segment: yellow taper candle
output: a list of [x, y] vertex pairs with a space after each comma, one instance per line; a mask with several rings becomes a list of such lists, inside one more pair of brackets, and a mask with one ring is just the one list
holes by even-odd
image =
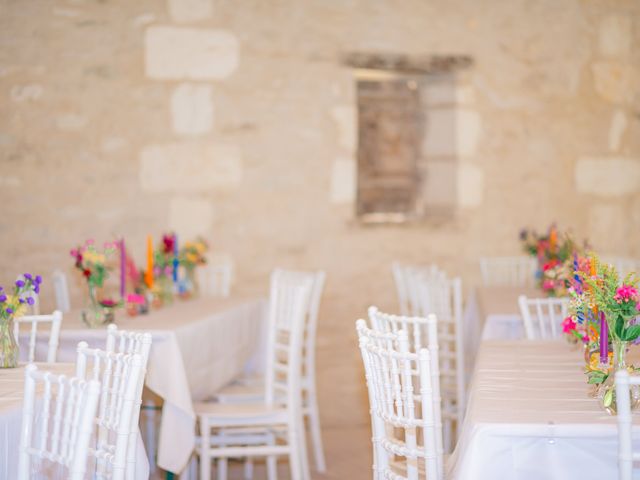
[[145, 282], [150, 290], [153, 288], [154, 277], [153, 274], [154, 263], [153, 256], [153, 240], [151, 235], [148, 235], [147, 240], [147, 269], [145, 273]]

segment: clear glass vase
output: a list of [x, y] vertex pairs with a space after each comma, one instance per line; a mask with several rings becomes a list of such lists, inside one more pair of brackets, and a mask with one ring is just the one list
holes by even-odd
[[89, 286], [88, 303], [82, 311], [82, 321], [90, 328], [96, 328], [106, 324], [113, 323], [115, 320], [114, 308], [102, 306], [98, 300], [98, 294], [95, 287]]
[[19, 347], [13, 333], [14, 323], [12, 318], [4, 321], [0, 321], [0, 368], [14, 368], [18, 366], [19, 352]]
[[[617, 371], [628, 369], [626, 362], [626, 353], [628, 346], [628, 342], [615, 339], [612, 341], [613, 351], [613, 364], [606, 379], [599, 388], [598, 393], [599, 400], [604, 410], [611, 415], [617, 415], [617, 409], [615, 383], [615, 375]], [[640, 405], [640, 387], [631, 385], [630, 388], [630, 406], [633, 411]]]

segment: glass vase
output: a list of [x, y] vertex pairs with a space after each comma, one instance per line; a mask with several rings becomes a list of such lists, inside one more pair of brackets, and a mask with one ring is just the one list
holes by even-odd
[[109, 307], [102, 306], [98, 300], [98, 293], [96, 288], [92, 286], [89, 286], [88, 299], [87, 304], [82, 311], [82, 321], [90, 328], [96, 328], [106, 324], [113, 323], [115, 319], [114, 309]]
[[19, 346], [14, 336], [13, 327], [14, 323], [12, 318], [4, 321], [0, 321], [0, 368], [14, 368], [18, 366], [19, 352]]
[[[615, 384], [615, 375], [618, 370], [627, 370], [626, 357], [626, 353], [628, 346], [628, 342], [614, 339], [612, 342], [613, 350], [613, 364], [609, 370], [609, 373], [606, 379], [601, 385], [598, 392], [598, 398], [604, 410], [611, 415], [617, 415], [617, 408]], [[630, 387], [630, 406], [633, 411], [640, 405], [640, 387], [632, 385]]]

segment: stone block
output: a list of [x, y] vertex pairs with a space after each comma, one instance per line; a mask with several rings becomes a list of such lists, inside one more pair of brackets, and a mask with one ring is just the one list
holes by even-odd
[[467, 163], [458, 164], [457, 177], [457, 183], [458, 205], [461, 207], [478, 207], [483, 203], [484, 193], [484, 175], [483, 171], [479, 166]]
[[621, 103], [631, 100], [634, 94], [633, 71], [630, 65], [613, 61], [596, 62], [591, 66], [593, 75], [596, 92], [606, 100], [616, 103]]
[[232, 145], [209, 142], [187, 142], [156, 145], [151, 145], [143, 149], [140, 155], [141, 160], [140, 179], [142, 187], [147, 192], [207, 192], [215, 190], [227, 190], [237, 188], [242, 180], [242, 167], [240, 151], [236, 146]]
[[627, 216], [620, 205], [599, 202], [589, 205], [588, 216], [588, 224], [589, 240], [599, 251], [608, 253], [625, 251], [625, 243], [627, 230], [628, 220]]
[[470, 156], [475, 154], [480, 133], [480, 118], [478, 113], [474, 110], [458, 108], [428, 109], [422, 148], [423, 154], [427, 156]]
[[208, 200], [204, 199], [185, 197], [177, 197], [170, 200], [169, 211], [169, 229], [176, 232], [180, 238], [185, 240], [192, 239], [198, 236], [205, 236], [209, 234], [212, 226], [214, 215], [212, 202]]
[[598, 34], [598, 49], [599, 53], [605, 56], [625, 56], [630, 52], [632, 41], [632, 18], [628, 16], [614, 15], [610, 15], [603, 18], [600, 23]]
[[354, 152], [356, 150], [357, 140], [357, 114], [355, 106], [345, 105], [333, 107], [331, 113], [332, 119], [334, 120], [338, 133], [339, 145], [343, 148], [350, 152]]
[[146, 29], [145, 40], [145, 72], [151, 78], [169, 80], [189, 79], [198, 80], [212, 80], [226, 78], [234, 72], [238, 64], [238, 43], [236, 37], [228, 31], [220, 30], [165, 26], [152, 26]]
[[127, 141], [124, 137], [112, 136], [104, 139], [101, 144], [101, 148], [103, 152], [108, 153], [112, 153], [122, 149], [127, 146]]
[[473, 88], [467, 85], [459, 85], [453, 78], [447, 81], [431, 82], [425, 84], [422, 91], [422, 101], [428, 106], [440, 106], [463, 105], [473, 104], [475, 97]]
[[193, 22], [209, 18], [211, 17], [213, 10], [212, 0], [168, 0], [168, 8], [171, 18], [176, 22], [180, 23], [189, 22]]
[[622, 138], [626, 130], [628, 122], [626, 114], [622, 110], [618, 109], [613, 114], [609, 131], [608, 140], [609, 147], [610, 151], [615, 152], [619, 150], [620, 148]]
[[57, 128], [64, 131], [77, 131], [81, 130], [85, 127], [89, 120], [84, 116], [76, 114], [64, 114], [57, 117], [55, 121]]
[[577, 161], [575, 172], [576, 189], [579, 193], [592, 194], [604, 197], [618, 197], [640, 192], [640, 159], [616, 157], [609, 158], [582, 158]]
[[457, 198], [457, 166], [454, 162], [429, 160], [423, 167], [423, 176], [422, 191], [421, 195], [427, 214], [430, 206], [437, 207], [455, 207]]
[[33, 101], [37, 100], [42, 96], [44, 89], [42, 85], [38, 84], [26, 84], [24, 85], [16, 85], [11, 88], [10, 93], [10, 97], [13, 101], [18, 102]]
[[357, 184], [356, 175], [357, 168], [355, 160], [351, 158], [339, 158], [334, 161], [331, 174], [330, 197], [331, 202], [335, 204], [344, 204], [355, 202]]
[[171, 112], [173, 129], [177, 134], [192, 135], [204, 134], [212, 130], [213, 121], [212, 88], [207, 85], [199, 85], [184, 83], [179, 85], [174, 89], [171, 100]]

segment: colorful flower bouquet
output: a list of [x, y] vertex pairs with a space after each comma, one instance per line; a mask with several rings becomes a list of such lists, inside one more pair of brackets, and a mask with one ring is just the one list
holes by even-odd
[[109, 242], [105, 243], [102, 250], [97, 248], [94, 241], [90, 239], [86, 241], [84, 245], [72, 250], [70, 254], [75, 260], [75, 267], [81, 272], [87, 283], [88, 289], [88, 304], [86, 309], [82, 311], [83, 320], [89, 327], [95, 327], [105, 323], [113, 323], [115, 316], [114, 311], [116, 307], [120, 306], [120, 302], [104, 296], [102, 290], [111, 269], [109, 262], [110, 257], [118, 250], [118, 246], [114, 243]]
[[179, 260], [180, 264], [184, 269], [186, 273], [186, 279], [181, 286], [180, 291], [181, 295], [187, 297], [194, 294], [197, 294], [199, 289], [195, 273], [196, 267], [207, 264], [205, 255], [208, 250], [208, 245], [203, 238], [198, 238], [194, 241], [185, 242], [179, 252]]
[[[572, 314], [563, 322], [563, 328], [567, 334], [580, 338], [587, 347], [587, 365], [585, 371], [591, 384], [598, 385], [598, 395], [606, 411], [615, 415], [616, 410], [614, 374], [616, 370], [625, 369], [635, 371], [634, 366], [627, 366], [625, 359], [629, 343], [637, 341], [640, 336], [640, 325], [636, 325], [636, 319], [640, 314], [640, 296], [638, 292], [638, 281], [633, 273], [621, 281], [617, 271], [613, 266], [601, 263], [593, 254], [589, 259], [575, 257], [574, 263], [574, 278], [571, 283], [570, 292], [572, 297], [570, 310]], [[640, 390], [632, 389], [631, 403], [633, 408], [640, 403]]]
[[541, 235], [533, 230], [525, 229], [521, 231], [520, 236], [524, 251], [537, 259], [538, 263], [538, 269], [536, 276], [538, 285], [547, 296], [560, 297], [567, 296], [569, 285], [573, 270], [572, 259], [580, 250], [568, 233], [560, 234], [553, 224], [545, 235]]
[[0, 368], [13, 368], [18, 366], [19, 350], [17, 340], [14, 336], [13, 327], [14, 319], [24, 315], [27, 311], [28, 306], [33, 306], [39, 293], [42, 279], [39, 275], [34, 276], [26, 272], [16, 280], [11, 293], [6, 292], [0, 286]]

